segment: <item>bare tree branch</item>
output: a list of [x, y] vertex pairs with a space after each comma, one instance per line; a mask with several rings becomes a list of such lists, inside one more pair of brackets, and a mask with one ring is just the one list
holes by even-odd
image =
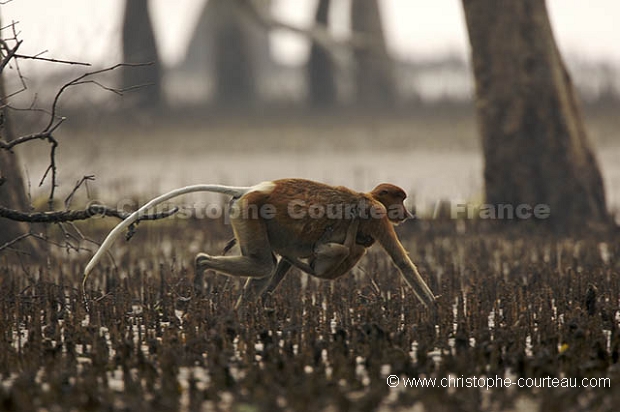
[[248, 0], [233, 0], [242, 12], [244, 12], [255, 21], [266, 28], [285, 30], [309, 38], [317, 44], [322, 47], [337, 59], [342, 58], [342, 54], [349, 52], [353, 49], [360, 49], [381, 50], [382, 46], [381, 42], [373, 36], [365, 33], [351, 33], [347, 39], [339, 40], [334, 37], [326, 26], [317, 24], [310, 28], [301, 28], [291, 24], [275, 19], [269, 14], [254, 5], [252, 1]]
[[[0, 253], [6, 249], [10, 249], [22, 254], [29, 254], [29, 252], [14, 249], [12, 246], [28, 238], [34, 238], [41, 241], [59, 248], [63, 248], [69, 250], [82, 251], [80, 250], [90, 251], [90, 249], [79, 246], [79, 242], [84, 241], [96, 244], [94, 241], [85, 237], [77, 230], [78, 236], [72, 235], [72, 233], [69, 237], [75, 238], [78, 243], [77, 245], [66, 243], [69, 243], [66, 238], [64, 243], [57, 242], [47, 236], [36, 233], [31, 230], [11, 240], [0, 246]], [[72, 226], [72, 228], [76, 229], [72, 222], [67, 223]], [[63, 233], [67, 233], [66, 229], [62, 228]], [[27, 270], [23, 269], [26, 273]]]
[[4, 142], [0, 139], [0, 149], [10, 150], [14, 147], [32, 140], [45, 140], [50, 138], [50, 133], [46, 132], [41, 132], [33, 134], [19, 137], [15, 139], [8, 142]]
[[[57, 186], [57, 177], [56, 156], [55, 156], [58, 145], [58, 143], [55, 138], [51, 134], [51, 130], [48, 139], [51, 145], [50, 152], [50, 164], [46, 170], [39, 184], [39, 187], [42, 186], [48, 173], [51, 171], [51, 186], [49, 195], [48, 200], [49, 209], [53, 211], [53, 206], [55, 190]], [[60, 125], [60, 122], [59, 122], [54, 129]]]
[[32, 234], [28, 232], [21, 235], [7, 242], [2, 245], [0, 245], [0, 252], [4, 250], [9, 248], [20, 241], [25, 239], [31, 236]]
[[95, 80], [83, 80], [72, 85], [93, 84], [105, 90], [121, 96], [126, 92], [136, 90], [145, 87], [152, 86], [154, 83], [149, 83], [141, 84], [123, 88], [119, 88], [111, 87], [104, 85]]
[[65, 199], [64, 203], [65, 209], [69, 208], [74, 195], [81, 186], [84, 185], [86, 189], [88, 196], [88, 182], [90, 181], [94, 181], [96, 176], [92, 175], [86, 175], [81, 178], [76, 184], [73, 189], [70, 193]]
[[[70, 222], [89, 219], [96, 216], [105, 216], [114, 217], [123, 220], [130, 216], [132, 213], [127, 212], [98, 204], [93, 204], [82, 210], [68, 210], [44, 212], [23, 212], [0, 206], [0, 217], [16, 221], [35, 223], [49, 223]], [[140, 216], [139, 221], [146, 220], [157, 220], [169, 217], [178, 211], [178, 207], [173, 207], [171, 210]]]
[[[0, 31], [1, 31], [5, 30], [9, 28], [13, 28], [15, 25], [19, 24], [19, 21], [13, 21], [13, 22], [4, 26], [0, 27]], [[0, 2], [0, 5], [6, 4], [4, 2]]]
[[[11, 24], [0, 28], [3, 31], [10, 28], [13, 34], [0, 39], [0, 77], [7, 66], [15, 69], [21, 83], [20, 90], [0, 97], [2, 101], [0, 105], [2, 109], [43, 111], [48, 117], [44, 126], [39, 132], [21, 136], [17, 138], [0, 138], [0, 150], [12, 151], [16, 146], [36, 140], [43, 140], [48, 142], [50, 146], [49, 158], [50, 162], [39, 183], [41, 186], [48, 178], [52, 181], [48, 198], [49, 212], [23, 212], [0, 205], [0, 217], [19, 222], [42, 223], [52, 223], [57, 225], [64, 240], [58, 243], [44, 235], [36, 233], [31, 229], [0, 246], [0, 252], [9, 249], [19, 252], [14, 245], [28, 238], [34, 238], [70, 250], [80, 251], [86, 249], [81, 245], [84, 240], [96, 244], [93, 240], [87, 239], [73, 222], [89, 219], [98, 216], [115, 217], [122, 220], [126, 219], [131, 213], [94, 203], [81, 210], [71, 210], [70, 206], [76, 192], [84, 185], [88, 192], [88, 181], [94, 180], [94, 176], [84, 176], [76, 184], [64, 201], [64, 210], [53, 211], [57, 185], [57, 172], [56, 151], [59, 144], [53, 134], [64, 121], [64, 117], [58, 115], [59, 101], [69, 88], [89, 83], [116, 94], [121, 95], [125, 92], [143, 87], [148, 85], [139, 85], [123, 88], [117, 88], [106, 85], [98, 80], [95, 76], [124, 67], [135, 67], [146, 66], [153, 63], [127, 64], [123, 63], [85, 73], [64, 84], [56, 93], [48, 110], [34, 107], [36, 98], [28, 109], [13, 108], [8, 102], [9, 98], [28, 89], [26, 79], [19, 68], [19, 59], [38, 60], [55, 63], [74, 65], [90, 66], [90, 63], [42, 57], [46, 50], [35, 55], [18, 54], [22, 41], [18, 39], [19, 34], [16, 29], [16, 21]], [[138, 220], [129, 226], [128, 238], [135, 232], [135, 224], [142, 220], [155, 220], [169, 217], [179, 210], [175, 207], [163, 212], [141, 215]], [[0, 175], [0, 186], [4, 181], [4, 177]]]
[[[78, 77], [64, 84], [59, 90], [55, 96], [50, 110], [49, 121], [41, 132], [26, 136], [20, 137], [9, 142], [4, 142], [0, 139], [0, 149], [10, 150], [17, 145], [34, 140], [47, 140], [50, 144], [50, 164], [42, 176], [39, 186], [42, 186], [48, 176], [51, 176], [51, 185], [48, 200], [51, 211], [57, 185], [56, 150], [58, 146], [58, 141], [54, 138], [53, 133], [65, 120], [65, 118], [57, 116], [58, 103], [65, 91], [71, 87], [88, 83], [94, 84], [106, 90], [121, 95], [128, 90], [132, 90], [145, 86], [139, 85], [124, 89], [109, 87], [102, 84], [90, 77], [117, 69], [121, 67], [139, 67], [149, 65], [153, 63], [142, 63], [134, 64], [120, 63], [109, 67], [85, 73]], [[8, 60], [4, 58], [3, 62]], [[16, 50], [16, 46], [13, 50]]]
[[[85, 73], [69, 82], [63, 85], [56, 95], [53, 101], [52, 106], [50, 120], [44, 131], [50, 130], [55, 121], [58, 102], [60, 98], [68, 88], [85, 83], [85, 79], [96, 75], [115, 70], [121, 67], [140, 67], [152, 65], [154, 63], [151, 62], [147, 63], [119, 63], [105, 68]], [[102, 87], [106, 90], [113, 91], [118, 94], [121, 94], [128, 89], [103, 87], [100, 84], [89, 79], [88, 82], [93, 83]], [[135, 89], [135, 86], [130, 89]]]
[[44, 51], [34, 56], [29, 55], [15, 54], [14, 55], [15, 58], [44, 61], [49, 62], [72, 65], [91, 66], [90, 63], [75, 61], [66, 60], [40, 57], [40, 54], [46, 53], [48, 51]]
[[0, 74], [14, 57], [15, 57], [16, 53], [23, 41], [17, 41], [16, 45], [12, 49], [4, 40], [0, 40], [0, 44], [2, 49], [6, 52], [6, 54], [2, 53], [3, 54], [2, 59], [0, 62]]

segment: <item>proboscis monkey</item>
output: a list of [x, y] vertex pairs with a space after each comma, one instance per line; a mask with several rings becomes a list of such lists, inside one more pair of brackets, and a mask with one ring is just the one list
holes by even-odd
[[[262, 279], [258, 284], [272, 291], [293, 265], [297, 266], [315, 276], [326, 279], [334, 279], [348, 272], [362, 257], [367, 247], [376, 241], [384, 248], [420, 301], [426, 306], [434, 309], [435, 297], [422, 278], [400, 242], [393, 227], [410, 216], [403, 203], [406, 195], [402, 189], [390, 184], [381, 184], [368, 193], [356, 192], [344, 187], [336, 187], [304, 179], [282, 179], [263, 183], [250, 187], [234, 187], [215, 185], [202, 185], [190, 186], [172, 191], [149, 202], [113, 229], [85, 269], [84, 283], [94, 266], [119, 234], [149, 209], [169, 199], [187, 193], [204, 191], [228, 194], [233, 197], [230, 218], [235, 238], [241, 249], [241, 256], [212, 256], [202, 253], [197, 255], [195, 263], [198, 271], [210, 269], [232, 276], [243, 276]], [[282, 257], [278, 265], [276, 254]]]

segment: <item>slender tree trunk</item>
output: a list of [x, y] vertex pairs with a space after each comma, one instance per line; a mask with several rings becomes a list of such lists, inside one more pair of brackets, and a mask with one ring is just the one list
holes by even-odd
[[[312, 106], [317, 108], [333, 106], [336, 100], [337, 94], [334, 72], [334, 65], [330, 55], [325, 49], [313, 42], [307, 68], [308, 72], [309, 98]], [[315, 17], [315, 22], [325, 27], [328, 25], [329, 16], [330, 0], [319, 0]]]
[[123, 57], [125, 63], [153, 63], [144, 67], [123, 67], [122, 85], [126, 88], [141, 85], [148, 85], [128, 94], [128, 98], [138, 107], [149, 109], [160, 107], [162, 100], [161, 71], [161, 64], [159, 58], [153, 29], [149, 15], [147, 0], [126, 0], [123, 27]]
[[395, 98], [395, 91], [393, 65], [387, 50], [378, 2], [377, 0], [352, 0], [351, 5], [351, 17], [352, 31], [360, 33], [366, 33], [374, 39], [373, 46], [354, 50], [354, 56], [356, 64], [355, 71], [355, 80], [357, 95], [357, 103], [364, 106], [377, 107], [388, 107], [393, 105]]
[[492, 204], [530, 205], [545, 204], [550, 207], [550, 221], [557, 230], [605, 226], [611, 222], [606, 206], [602, 178], [585, 131], [583, 120], [571, 80], [554, 39], [545, 2], [540, 0], [501, 1], [491, 0], [462, 0], [471, 44], [473, 65], [476, 82], [476, 103], [485, 159], [484, 176], [487, 201]]

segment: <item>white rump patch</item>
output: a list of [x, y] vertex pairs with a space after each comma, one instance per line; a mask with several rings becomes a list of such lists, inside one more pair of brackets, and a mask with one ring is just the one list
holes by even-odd
[[275, 187], [275, 183], [272, 181], [265, 181], [251, 187], [250, 191], [253, 191], [265, 193], [271, 193]]

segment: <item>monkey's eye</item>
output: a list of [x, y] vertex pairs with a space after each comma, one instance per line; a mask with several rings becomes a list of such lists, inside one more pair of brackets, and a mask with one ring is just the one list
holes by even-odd
[[380, 195], [383, 196], [388, 195], [388, 191], [384, 189], [385, 190], [381, 190], [380, 193]]

